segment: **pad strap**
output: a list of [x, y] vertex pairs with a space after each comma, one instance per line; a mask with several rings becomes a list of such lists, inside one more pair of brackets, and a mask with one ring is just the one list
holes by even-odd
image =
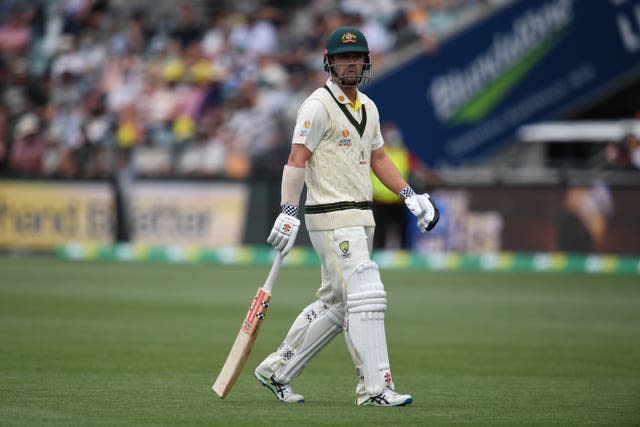
[[348, 297], [347, 308], [348, 313], [352, 314], [355, 313], [380, 312], [385, 312], [387, 307], [386, 300], [386, 292], [383, 290], [371, 290], [357, 293], [350, 293]]

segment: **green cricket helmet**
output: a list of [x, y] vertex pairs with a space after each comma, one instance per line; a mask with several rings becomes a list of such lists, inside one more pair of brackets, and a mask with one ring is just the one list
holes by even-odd
[[[362, 32], [354, 27], [344, 26], [346, 27], [340, 27], [331, 32], [327, 38], [325, 46], [324, 65], [324, 70], [329, 73], [331, 78], [337, 83], [343, 86], [355, 86], [367, 84], [371, 77], [371, 69], [370, 52], [366, 38]], [[344, 80], [337, 81], [338, 77], [335, 73], [331, 61], [333, 55], [345, 53], [361, 53], [365, 54], [365, 64], [356, 84], [347, 84]]]

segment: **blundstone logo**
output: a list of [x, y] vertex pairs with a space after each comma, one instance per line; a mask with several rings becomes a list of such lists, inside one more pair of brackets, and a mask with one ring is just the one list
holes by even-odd
[[446, 73], [432, 77], [427, 95], [430, 99], [437, 117], [443, 122], [459, 123], [477, 123], [487, 118], [517, 86], [571, 30], [570, 26], [577, 18], [578, 0], [550, 0], [545, 2], [526, 2], [530, 8], [520, 16], [513, 18], [510, 30], [493, 33], [489, 46], [481, 49], [462, 66], [448, 68]]
[[341, 39], [342, 43], [356, 43], [357, 41], [357, 36], [350, 32], [346, 32], [348, 33], [343, 34]]

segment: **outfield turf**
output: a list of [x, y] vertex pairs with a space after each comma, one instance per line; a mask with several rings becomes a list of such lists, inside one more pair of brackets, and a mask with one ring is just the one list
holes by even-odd
[[387, 331], [393, 372], [398, 390], [414, 395], [414, 404], [404, 408], [363, 408], [353, 405], [355, 378], [342, 335], [333, 341], [295, 383], [296, 390], [306, 396], [307, 403], [292, 405], [279, 403], [251, 377], [254, 366], [279, 343], [299, 309], [310, 301], [319, 279], [317, 269], [284, 267], [275, 288], [271, 307], [247, 366], [229, 397], [221, 401], [210, 389], [235, 337], [252, 296], [266, 275], [268, 267], [225, 267], [205, 265], [98, 263], [73, 263], [50, 258], [0, 257], [0, 425], [119, 426], [252, 426], [261, 425], [294, 426], [331, 425], [358, 426], [415, 426], [453, 424], [484, 425], [640, 425], [640, 278], [636, 276], [561, 274], [453, 273], [382, 271], [388, 294]]

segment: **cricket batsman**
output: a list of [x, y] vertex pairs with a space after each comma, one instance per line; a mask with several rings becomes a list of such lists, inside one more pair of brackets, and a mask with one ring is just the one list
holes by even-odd
[[327, 83], [313, 92], [299, 108], [290, 154], [282, 174], [281, 193], [281, 210], [266, 241], [286, 256], [294, 244], [300, 224], [298, 217], [301, 192], [306, 182], [305, 220], [312, 244], [321, 261], [321, 284], [316, 293], [317, 299], [301, 311], [277, 350], [266, 357], [255, 370], [255, 377], [282, 402], [304, 402], [304, 397], [293, 390], [291, 383], [312, 359], [337, 335], [344, 330], [347, 346], [355, 367], [357, 379], [355, 404], [359, 405], [402, 406], [412, 403], [412, 395], [396, 392], [388, 357], [384, 319], [387, 306], [386, 294], [377, 265], [370, 258], [375, 225], [372, 209], [371, 170], [385, 186], [401, 197], [408, 208], [417, 218], [418, 227], [424, 233], [438, 224], [439, 210], [427, 194], [416, 194], [403, 178], [384, 151], [377, 106], [357, 88], [368, 82], [371, 76], [370, 52], [366, 38], [359, 29], [351, 27], [339, 27], [327, 37], [324, 58], [324, 68], [328, 75]]

